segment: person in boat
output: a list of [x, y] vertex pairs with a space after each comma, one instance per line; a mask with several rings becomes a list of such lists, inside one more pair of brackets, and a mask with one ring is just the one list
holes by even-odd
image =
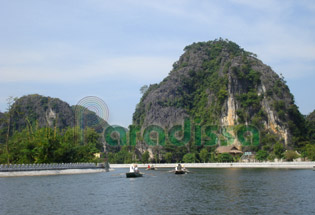
[[182, 165], [182, 170], [185, 171], [186, 170], [184, 165]]
[[148, 167], [149, 170], [151, 168], [149, 164]]
[[139, 173], [138, 167], [136, 163], [134, 166], [134, 172]]
[[178, 164], [175, 168], [176, 171], [181, 171], [182, 169], [182, 168], [181, 164]]
[[130, 165], [130, 171], [128, 172], [135, 172], [134, 165], [132, 165], [134, 164]]

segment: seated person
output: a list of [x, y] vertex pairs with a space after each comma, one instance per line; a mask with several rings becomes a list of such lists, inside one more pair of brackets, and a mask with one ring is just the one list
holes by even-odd
[[131, 165], [130, 168], [130, 172], [134, 172], [134, 170], [135, 170], [133, 165]]
[[134, 169], [134, 172], [139, 173], [138, 166], [136, 165]]
[[181, 164], [178, 164], [175, 169], [177, 171], [181, 171], [182, 169], [182, 168]]

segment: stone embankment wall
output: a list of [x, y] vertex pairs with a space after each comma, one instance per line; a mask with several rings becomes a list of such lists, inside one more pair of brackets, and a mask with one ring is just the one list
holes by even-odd
[[24, 171], [34, 171], [53, 170], [57, 170], [76, 169], [89, 169], [100, 168], [104, 168], [104, 165], [100, 164], [90, 163], [61, 163], [57, 164], [56, 163], [52, 164], [4, 164], [0, 164], [0, 172], [5, 172]]

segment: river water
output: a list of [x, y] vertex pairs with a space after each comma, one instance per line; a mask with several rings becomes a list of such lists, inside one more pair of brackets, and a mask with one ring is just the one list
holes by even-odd
[[190, 169], [190, 174], [176, 175], [167, 171], [171, 169], [160, 169], [156, 171], [150, 171], [140, 170], [146, 174], [141, 178], [125, 178], [126, 169], [117, 169], [113, 172], [102, 173], [71, 175], [0, 178], [0, 215], [33, 215], [37, 214], [44, 215], [64, 214], [71, 215], [106, 214], [181, 214], [302, 214], [315, 214], [315, 171], [309, 170], [257, 169]]

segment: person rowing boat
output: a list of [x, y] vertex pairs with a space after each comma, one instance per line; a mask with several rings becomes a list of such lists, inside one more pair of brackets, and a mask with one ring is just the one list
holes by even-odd
[[155, 165], [151, 165], [151, 167], [149, 164], [146, 170], [154, 170], [158, 169], [153, 166]]
[[175, 168], [175, 174], [184, 174], [188, 172], [188, 170], [185, 170], [187, 169], [183, 166], [185, 165], [178, 164]]
[[137, 164], [132, 164], [130, 167], [130, 169], [128, 173], [126, 173], [126, 177], [128, 178], [133, 177], [142, 177], [143, 174], [141, 173], [140, 172], [138, 168]]

